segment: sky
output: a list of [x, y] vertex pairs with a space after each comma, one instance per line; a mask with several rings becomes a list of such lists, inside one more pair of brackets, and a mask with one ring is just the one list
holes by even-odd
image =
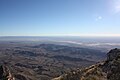
[[120, 36], [120, 0], [0, 0], [0, 36]]

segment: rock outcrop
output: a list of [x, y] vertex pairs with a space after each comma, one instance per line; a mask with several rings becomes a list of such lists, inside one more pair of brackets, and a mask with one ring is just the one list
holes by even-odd
[[[21, 75], [16, 72], [15, 74], [14, 72], [11, 72], [12, 70], [10, 70], [10, 67], [7, 65], [6, 64], [0, 65], [0, 80], [28, 80], [28, 79], [26, 79], [25, 77]], [[14, 69], [14, 68], [13, 68]], [[30, 80], [30, 79], [29, 80]]]
[[104, 66], [106, 69], [105, 70], [107, 74], [107, 79], [110, 80], [120, 80], [120, 49], [115, 49], [111, 50], [107, 55], [108, 55], [108, 58], [104, 65]]
[[9, 66], [3, 65], [1, 65], [0, 68], [0, 80], [15, 80], [14, 76], [13, 76], [8, 67]]

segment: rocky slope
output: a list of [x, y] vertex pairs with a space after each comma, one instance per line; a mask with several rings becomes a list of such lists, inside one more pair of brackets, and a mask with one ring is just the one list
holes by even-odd
[[120, 49], [116, 49], [118, 48], [114, 49], [107, 53], [107, 60], [103, 62], [98, 63], [89, 67], [82, 69], [77, 69], [77, 70], [66, 73], [65, 73], [59, 77], [57, 78], [51, 79], [54, 80], [120, 80]]
[[15, 78], [11, 72], [8, 66], [4, 65], [1, 65], [0, 68], [0, 80], [15, 80]]

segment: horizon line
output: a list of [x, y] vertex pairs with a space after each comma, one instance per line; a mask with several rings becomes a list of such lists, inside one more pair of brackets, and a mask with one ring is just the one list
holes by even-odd
[[65, 37], [63, 36], [68, 37], [120, 37], [120, 34], [56, 34], [52, 35], [46, 34], [42, 34], [44, 35], [0, 35], [0, 37]]

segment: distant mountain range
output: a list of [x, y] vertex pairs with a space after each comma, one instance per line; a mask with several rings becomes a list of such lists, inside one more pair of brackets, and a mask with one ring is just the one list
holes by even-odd
[[39, 43], [56, 44], [70, 46], [77, 47], [81, 47], [94, 49], [98, 49], [104, 51], [104, 52], [109, 51], [109, 50], [117, 47], [118, 48], [120, 48], [120, 37], [88, 37], [72, 36], [0, 36], [0, 43], [3, 42], [17, 42], [15, 43], [19, 42], [30, 43], [34, 43], [38, 44]]

